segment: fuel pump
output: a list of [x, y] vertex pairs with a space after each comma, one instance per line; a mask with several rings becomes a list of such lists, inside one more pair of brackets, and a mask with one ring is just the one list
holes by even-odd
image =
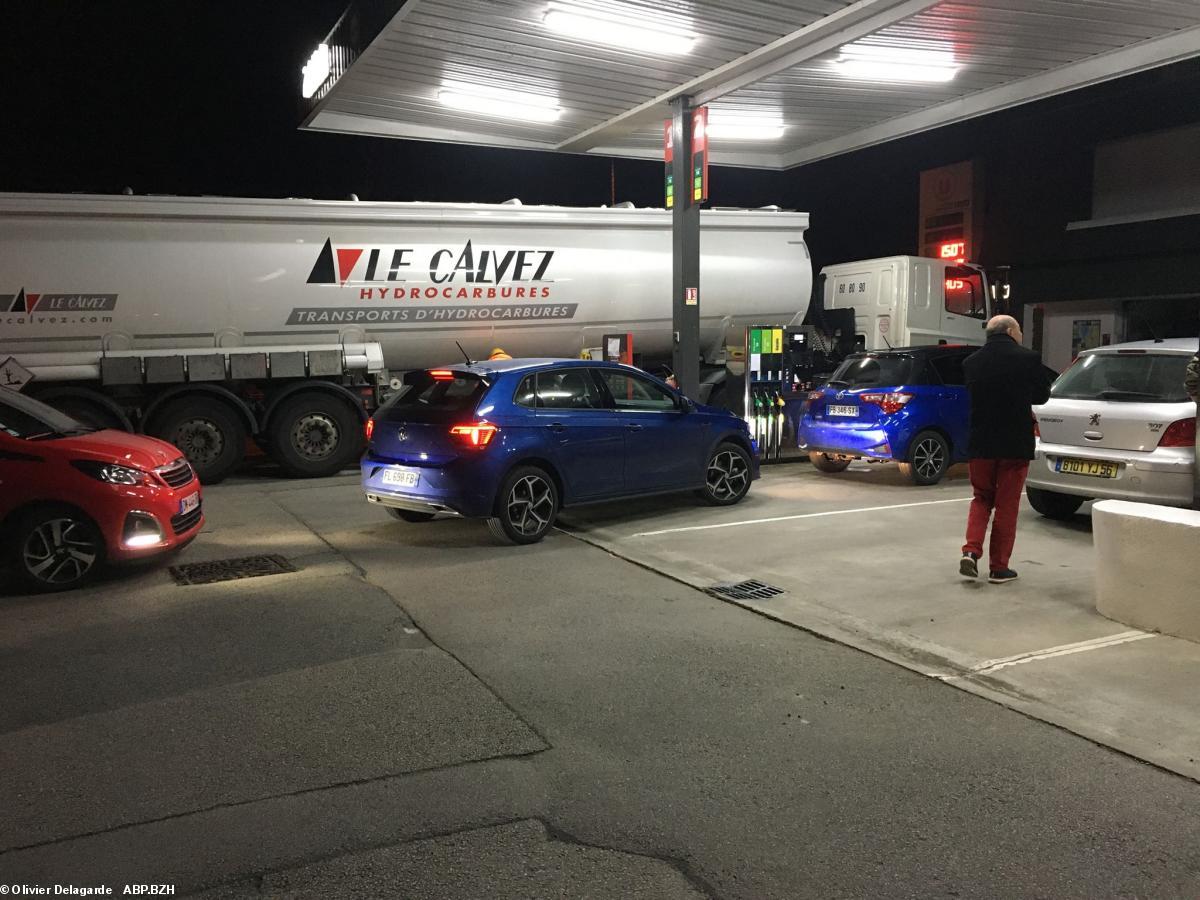
[[759, 326], [747, 329], [746, 336], [744, 406], [753, 437], [758, 442], [760, 458], [765, 461], [779, 458], [783, 440], [781, 395], [785, 385], [785, 328]]

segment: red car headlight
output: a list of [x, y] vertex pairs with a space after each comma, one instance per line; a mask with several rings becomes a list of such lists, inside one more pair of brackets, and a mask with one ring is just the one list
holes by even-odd
[[71, 464], [80, 471], [92, 478], [114, 485], [137, 486], [144, 486], [152, 483], [150, 473], [137, 468], [88, 460], [74, 460]]

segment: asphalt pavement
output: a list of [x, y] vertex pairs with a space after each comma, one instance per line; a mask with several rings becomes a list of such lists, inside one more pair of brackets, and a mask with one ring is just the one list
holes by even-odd
[[[164, 883], [212, 897], [1051, 897], [1200, 897], [1200, 785], [920, 673], [702, 593], [676, 577], [560, 532], [531, 548], [498, 547], [477, 522], [399, 523], [363, 502], [352, 477], [312, 482], [240, 479], [206, 491], [207, 529], [180, 561], [278, 552], [300, 571], [210, 586], [175, 586], [162, 566], [111, 578], [85, 591], [50, 598], [0, 597], [0, 676], [7, 687], [0, 723], [0, 882], [31, 885]], [[672, 525], [713, 522], [711, 510], [671, 500]]]

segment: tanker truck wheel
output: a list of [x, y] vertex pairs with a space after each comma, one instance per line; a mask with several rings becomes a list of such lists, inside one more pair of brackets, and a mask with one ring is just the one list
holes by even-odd
[[169, 402], [165, 409], [155, 415], [146, 429], [147, 433], [173, 444], [183, 452], [204, 484], [215, 484], [227, 477], [243, 459], [247, 431], [238, 413], [220, 400], [204, 397], [188, 396]]
[[363, 450], [363, 431], [360, 418], [347, 402], [329, 394], [313, 392], [299, 394], [284, 401], [271, 416], [267, 434], [271, 457], [292, 477], [323, 477], [336, 474], [356, 460]]
[[85, 425], [98, 429], [108, 429], [126, 431], [132, 430], [129, 422], [112, 403], [88, 390], [75, 388], [51, 389], [39, 392], [34, 396]]

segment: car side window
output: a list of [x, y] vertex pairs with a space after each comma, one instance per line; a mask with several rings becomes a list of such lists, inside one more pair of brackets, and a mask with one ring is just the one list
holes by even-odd
[[27, 414], [6, 405], [0, 405], [0, 429], [13, 437], [26, 438], [36, 434], [47, 433], [50, 429], [47, 424]]
[[930, 364], [945, 386], [965, 386], [964, 355], [959, 353], [948, 353], [931, 359]]
[[537, 407], [547, 409], [606, 409], [606, 404], [599, 388], [592, 379], [586, 369], [581, 366], [553, 371], [544, 371], [536, 374]]
[[532, 374], [523, 379], [518, 388], [514, 396], [514, 404], [522, 407], [533, 408], [537, 406], [537, 395], [536, 386], [537, 374]]
[[599, 373], [613, 398], [617, 410], [638, 411], [670, 411], [676, 409], [676, 400], [673, 394], [648, 379], [623, 371], [611, 369], [600, 369]]

